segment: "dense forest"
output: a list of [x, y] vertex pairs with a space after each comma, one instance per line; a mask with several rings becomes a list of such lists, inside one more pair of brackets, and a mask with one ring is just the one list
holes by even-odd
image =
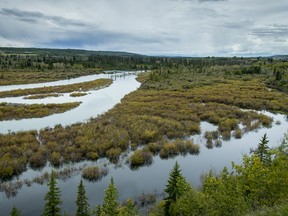
[[[136, 78], [141, 82], [141, 87], [123, 98], [121, 102], [107, 112], [84, 123], [79, 123], [65, 127], [58, 125], [53, 128], [44, 128], [39, 131], [23, 131], [16, 133], [0, 134], [0, 181], [8, 181], [28, 169], [38, 169], [44, 167], [48, 162], [53, 166], [58, 167], [65, 163], [86, 160], [97, 160], [105, 157], [115, 164], [123, 152], [134, 151], [128, 160], [131, 169], [151, 164], [155, 155], [159, 155], [163, 159], [178, 155], [197, 154], [201, 151], [198, 144], [189, 139], [190, 135], [201, 134], [200, 123], [205, 120], [218, 128], [202, 135], [207, 139], [206, 148], [221, 147], [222, 140], [228, 140], [232, 137], [239, 139], [245, 134], [263, 127], [272, 127], [273, 119], [260, 112], [265, 110], [275, 113], [288, 114], [288, 63], [286, 57], [255, 57], [251, 58], [235, 57], [231, 58], [219, 57], [194, 58], [190, 57], [161, 57], [145, 56], [128, 53], [100, 52], [71, 50], [28, 49], [14, 48], [0, 48], [0, 85], [42, 82], [63, 79], [102, 72], [106, 70], [146, 70]], [[191, 215], [191, 211], [195, 215], [241, 215], [251, 212], [274, 211], [273, 207], [287, 212], [287, 135], [278, 149], [268, 149], [266, 136], [262, 139], [258, 147], [251, 156], [244, 156], [242, 164], [234, 165], [231, 174], [225, 167], [221, 174], [210, 173], [206, 176], [200, 190], [193, 189], [181, 174], [178, 165], [175, 166], [168, 181], [165, 200], [151, 211], [149, 215]], [[133, 203], [129, 202], [123, 206], [114, 200], [114, 214], [107, 213], [104, 205], [97, 208], [97, 215], [137, 215]], [[55, 184], [53, 177], [50, 181], [50, 186]], [[49, 94], [59, 94], [52, 89]]]

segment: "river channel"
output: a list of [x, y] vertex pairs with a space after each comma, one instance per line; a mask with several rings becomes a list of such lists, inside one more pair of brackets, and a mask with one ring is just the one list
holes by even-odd
[[[83, 162], [75, 164], [65, 165], [66, 166], [80, 166], [86, 163], [101, 165], [105, 164], [110, 171], [101, 181], [95, 182], [84, 181], [87, 195], [90, 205], [93, 206], [102, 202], [104, 195], [104, 189], [106, 189], [112, 176], [118, 189], [120, 196], [120, 201], [139, 196], [143, 193], [161, 193], [165, 187], [170, 171], [177, 160], [179, 163], [183, 174], [190, 183], [197, 187], [201, 184], [200, 180], [200, 176], [212, 169], [216, 172], [222, 170], [224, 166], [231, 168], [231, 162], [240, 163], [244, 154], [249, 154], [251, 148], [256, 148], [262, 136], [267, 133], [270, 147], [274, 147], [280, 144], [283, 134], [287, 132], [288, 126], [287, 116], [265, 112], [263, 113], [274, 118], [274, 120], [272, 128], [261, 128], [256, 131], [247, 133], [240, 139], [231, 138], [229, 141], [223, 141], [220, 148], [207, 149], [205, 145], [206, 141], [203, 135], [207, 130], [210, 131], [216, 127], [206, 122], [201, 122], [201, 128], [202, 134], [190, 138], [200, 145], [200, 154], [196, 155], [178, 156], [174, 158], [166, 160], [161, 160], [158, 156], [153, 158], [152, 165], [135, 170], [131, 170], [128, 165], [123, 164], [116, 167], [105, 160], [100, 160], [96, 162]], [[137, 89], [140, 85], [135, 79], [136, 75], [114, 76], [114, 81], [112, 85], [104, 89], [93, 91], [81, 99], [82, 103], [79, 107], [65, 113], [51, 116], [39, 119], [0, 122], [1, 133], [5, 133], [9, 130], [16, 131], [26, 129], [28, 123], [30, 129], [39, 129], [43, 127], [51, 127], [56, 124], [66, 125], [81, 121], [87, 121], [90, 117], [94, 117], [110, 109], [123, 98], [126, 94]], [[8, 215], [14, 205], [21, 210], [21, 215], [41, 215], [44, 205], [44, 197], [48, 190], [47, 185], [32, 184], [31, 186], [23, 185], [15, 197], [8, 198], [2, 191], [0, 194], [0, 216], [4, 215]], [[77, 187], [81, 178], [81, 174], [78, 174], [68, 179], [56, 181], [61, 190], [62, 208], [68, 215], [76, 212], [76, 207], [75, 202], [77, 195]], [[79, 98], [71, 98], [65, 94], [62, 99], [57, 98], [38, 100], [33, 100], [33, 103], [62, 103], [68, 101], [79, 101]], [[40, 171], [28, 170], [17, 179], [30, 179], [52, 169], [49, 165]], [[20, 98], [10, 98], [2, 100], [8, 102], [28, 102]], [[78, 82], [86, 81], [95, 79], [92, 75]], [[98, 78], [108, 78], [112, 75], [95, 75]], [[62, 81], [64, 86], [66, 81]], [[23, 88], [27, 86], [22, 85]]]
[[109, 78], [113, 79], [113, 83], [109, 87], [98, 90], [91, 91], [86, 95], [82, 97], [69, 97], [70, 93], [65, 93], [58, 97], [39, 99], [23, 99], [23, 97], [0, 98], [0, 102], [31, 104], [65, 103], [70, 102], [81, 102], [81, 104], [76, 108], [66, 112], [52, 115], [42, 118], [37, 118], [17, 120], [0, 121], [0, 133], [14, 132], [24, 130], [31, 130], [35, 129], [38, 130], [47, 127], [52, 127], [58, 124], [60, 124], [64, 126], [79, 122], [86, 122], [89, 118], [94, 117], [110, 109], [118, 103], [127, 94], [137, 89], [140, 85], [140, 83], [136, 81], [136, 72], [130, 72], [126, 71], [126, 72], [111, 74], [102, 74], [85, 76], [73, 79], [39, 84], [16, 85], [6, 86], [0, 86], [0, 91], [5, 91], [19, 89], [38, 88], [36, 87], [50, 86], [67, 85], [82, 82], [90, 81], [102, 78]]

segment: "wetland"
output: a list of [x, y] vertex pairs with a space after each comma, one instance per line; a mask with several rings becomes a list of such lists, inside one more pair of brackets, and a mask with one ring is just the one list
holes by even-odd
[[[108, 172], [97, 182], [85, 181], [91, 205], [100, 204], [104, 196], [104, 189], [109, 183], [109, 178], [113, 177], [120, 194], [120, 200], [138, 196], [142, 193], [162, 193], [170, 170], [176, 161], [180, 163], [184, 176], [196, 187], [201, 186], [200, 177], [211, 170], [218, 172], [225, 166], [231, 169], [231, 161], [241, 162], [243, 154], [249, 154], [251, 148], [255, 148], [263, 135], [267, 133], [270, 147], [277, 147], [281, 142], [281, 138], [287, 131], [288, 98], [284, 88], [280, 91], [267, 84], [274, 80], [273, 70], [280, 62], [272, 63], [267, 60], [247, 59], [230, 59], [223, 63], [222, 59], [186, 59], [172, 59], [164, 61], [149, 72], [139, 74], [137, 78], [134, 74], [108, 74], [96, 76], [112, 79], [113, 83], [103, 89], [87, 91], [87, 95], [80, 97], [70, 97], [70, 93], [54, 92], [64, 94], [58, 97], [25, 100], [29, 103], [62, 103], [80, 99], [81, 103], [78, 107], [64, 113], [27, 121], [2, 121], [0, 138], [1, 146], [0, 165], [2, 184], [10, 183], [17, 188], [17, 181], [22, 182], [14, 196], [8, 198], [3, 189], [0, 208], [7, 212], [15, 205], [20, 208], [23, 215], [27, 215], [41, 212], [44, 201], [38, 198], [43, 197], [47, 187], [38, 183], [34, 179], [52, 170], [75, 169], [74, 175], [68, 172], [68, 178], [58, 180], [62, 192], [63, 210], [70, 213], [75, 212], [75, 205], [71, 197], [75, 195], [77, 186], [81, 178], [84, 167], [98, 167]], [[1, 98], [1, 102], [10, 103], [25, 101], [22, 97]], [[25, 210], [27, 197], [38, 205]], [[17, 86], [3, 86], [17, 92]], [[285, 79], [287, 73], [280, 67], [284, 74], [281, 79]], [[89, 171], [99, 173], [95, 168]], [[261, 67], [259, 61], [265, 62]]]

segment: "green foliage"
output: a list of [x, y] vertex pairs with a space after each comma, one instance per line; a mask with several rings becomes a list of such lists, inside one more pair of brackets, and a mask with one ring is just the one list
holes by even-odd
[[[244, 155], [242, 164], [237, 165], [232, 162], [232, 172], [228, 172], [228, 168], [224, 168], [220, 174], [216, 175], [211, 172], [204, 178], [202, 186], [198, 192], [191, 188], [187, 190], [170, 207], [170, 215], [177, 215], [240, 215], [270, 215], [284, 215], [287, 210], [286, 206], [288, 198], [288, 169], [287, 165], [288, 159], [286, 151], [288, 144], [287, 134], [286, 134], [280, 147], [271, 151], [272, 156], [269, 165], [265, 164], [258, 155], [254, 153], [250, 156]], [[265, 135], [260, 141], [267, 144], [267, 138]]]
[[125, 204], [125, 205], [120, 208], [118, 216], [137, 216], [139, 215], [138, 212], [137, 206], [134, 204], [133, 204], [132, 200], [128, 199]]
[[92, 215], [97, 216], [101, 216], [101, 213], [103, 215], [101, 210], [101, 206], [99, 205], [95, 206], [95, 207], [92, 211]]
[[119, 205], [118, 200], [119, 196], [118, 191], [114, 184], [113, 178], [111, 178], [111, 181], [107, 189], [106, 191], [105, 189], [105, 195], [101, 211], [105, 216], [117, 216], [119, 212]]
[[246, 205], [244, 197], [243, 197], [240, 189], [236, 182], [235, 176], [229, 174], [227, 168], [225, 167], [220, 175], [221, 176], [216, 176], [211, 172], [207, 175], [203, 183], [203, 196], [206, 196], [205, 203], [206, 207], [205, 211], [209, 212], [208, 216], [209, 215], [243, 215], [247, 209], [247, 205]]
[[88, 199], [86, 196], [86, 194], [85, 187], [84, 187], [82, 179], [81, 179], [80, 183], [78, 187], [77, 195], [76, 206], [77, 204], [76, 216], [89, 216], [90, 214]]
[[149, 216], [161, 216], [165, 215], [164, 208], [165, 203], [164, 201], [160, 201], [157, 205], [153, 206], [149, 211]]
[[11, 211], [10, 214], [10, 216], [20, 216], [21, 215], [20, 210], [19, 210], [14, 206]]
[[59, 216], [61, 215], [60, 211], [61, 212], [60, 206], [62, 203], [61, 198], [60, 200], [61, 193], [60, 189], [56, 187], [55, 173], [52, 171], [49, 183], [48, 184], [49, 190], [46, 194], [44, 200], [46, 201], [44, 209], [43, 216]]
[[266, 133], [265, 133], [263, 137], [261, 139], [260, 144], [259, 142], [258, 146], [256, 150], [254, 150], [254, 154], [259, 157], [260, 161], [265, 164], [268, 165], [270, 164], [271, 160], [271, 152], [268, 150], [270, 149], [268, 145], [267, 145], [269, 141], [268, 141]]
[[181, 173], [180, 167], [177, 161], [176, 162], [174, 166], [169, 175], [169, 178], [166, 187], [164, 191], [165, 191], [167, 195], [165, 199], [164, 209], [165, 213], [165, 215], [172, 215], [171, 212], [172, 211], [171, 208], [176, 201], [184, 194], [184, 192], [190, 189], [190, 187]]
[[246, 216], [284, 216], [288, 215], [288, 203], [284, 204], [277, 205], [273, 207], [264, 207], [259, 210], [255, 211], [252, 211], [246, 214]]
[[171, 215], [175, 215], [192, 216], [209, 215], [207, 209], [207, 197], [202, 193], [200, 193], [196, 191], [192, 188], [189, 189], [191, 190], [187, 190], [185, 194], [177, 200], [175, 204], [173, 204], [173, 205], [170, 211], [171, 211]]

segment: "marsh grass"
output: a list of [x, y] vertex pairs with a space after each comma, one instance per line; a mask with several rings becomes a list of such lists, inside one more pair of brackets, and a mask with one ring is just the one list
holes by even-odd
[[81, 97], [87, 95], [87, 93], [81, 92], [74, 92], [76, 93], [72, 93], [71, 92], [70, 97]]
[[28, 89], [20, 89], [0, 92], [0, 98], [11, 97], [15, 97], [27, 95], [40, 94], [61, 93], [67, 93], [80, 90], [83, 91], [87, 91], [93, 89], [93, 90], [102, 88], [107, 87], [112, 84], [112, 80], [110, 79], [106, 79], [102, 78], [104, 79], [97, 79], [93, 81], [84, 82], [80, 83], [66, 85], [56, 86], [44, 87]]
[[51, 93], [49, 94], [36, 94], [28, 96], [23, 97], [23, 99], [41, 99], [51, 97], [58, 97], [63, 95], [61, 94], [55, 93]]
[[0, 103], [0, 121], [16, 119], [39, 118], [51, 115], [55, 113], [62, 113], [72, 109], [80, 105], [82, 103], [78, 102], [71, 102], [73, 103], [53, 104], [34, 104], [30, 105], [20, 104]]
[[108, 169], [106, 168], [101, 168], [97, 166], [90, 166], [92, 167], [87, 167], [82, 170], [82, 176], [83, 178], [88, 180], [91, 181], [98, 181], [102, 179], [102, 178], [108, 174]]

